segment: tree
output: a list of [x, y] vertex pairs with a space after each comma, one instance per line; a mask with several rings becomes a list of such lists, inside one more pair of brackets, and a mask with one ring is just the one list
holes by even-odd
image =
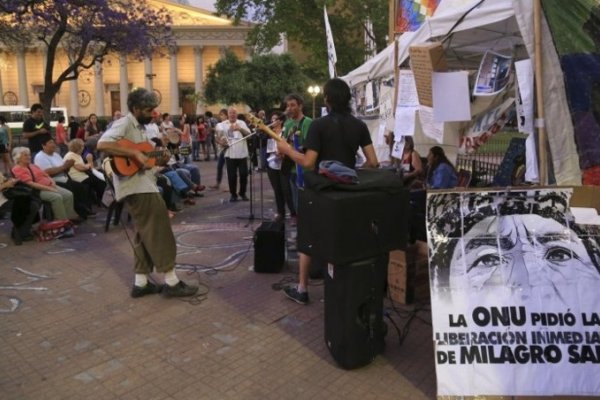
[[[28, 47], [39, 46], [45, 48], [47, 56], [44, 74], [44, 90], [41, 100], [48, 118], [52, 100], [56, 95], [64, 82], [77, 79], [81, 72], [94, 66], [96, 61], [102, 62], [103, 58], [110, 53], [127, 54], [140, 59], [146, 56], [151, 56], [158, 47], [172, 45], [174, 41], [171, 29], [171, 18], [166, 9], [153, 9], [143, 0], [2, 0], [0, 7], [0, 42], [14, 51]], [[58, 50], [63, 48], [68, 56], [68, 65], [61, 71], [55, 71], [58, 66], [55, 62]]]
[[368, 18], [373, 24], [373, 38], [379, 52], [386, 46], [386, 37], [388, 30], [388, 2], [380, 0], [311, 0], [301, 1], [277, 0], [216, 0], [215, 7], [219, 14], [232, 18], [237, 22], [244, 18], [258, 22], [251, 32], [248, 38], [249, 45], [256, 46], [259, 51], [268, 50], [280, 42], [281, 34], [285, 34], [289, 41], [299, 43], [309, 56], [303, 66], [306, 72], [313, 78], [327, 78], [327, 53], [323, 15], [323, 4], [327, 4], [338, 59], [337, 66], [338, 75], [342, 75], [363, 64], [365, 54], [364, 35]]
[[205, 101], [211, 104], [220, 103], [228, 104], [245, 103], [253, 110], [270, 109], [275, 105], [280, 103], [287, 94], [294, 92], [302, 93], [306, 89], [307, 79], [302, 72], [299, 64], [288, 55], [278, 55], [272, 54], [256, 55], [249, 61], [241, 61], [232, 52], [227, 52], [225, 56], [209, 69], [204, 90]]

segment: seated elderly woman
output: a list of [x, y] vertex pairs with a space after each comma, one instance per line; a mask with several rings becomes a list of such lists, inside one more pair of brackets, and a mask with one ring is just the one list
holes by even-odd
[[427, 158], [428, 165], [427, 182], [428, 188], [435, 189], [447, 189], [456, 187], [458, 180], [456, 170], [445, 154], [444, 150], [440, 146], [435, 146], [430, 149]]
[[36, 165], [31, 163], [31, 154], [29, 149], [25, 147], [15, 147], [12, 152], [13, 160], [15, 164], [12, 170], [13, 175], [19, 180], [40, 191], [40, 200], [50, 202], [54, 219], [69, 219], [76, 224], [82, 221], [73, 209], [74, 201], [72, 192], [64, 188], [58, 186], [55, 182], [46, 172]]
[[9, 192], [14, 188], [18, 181], [16, 178], [7, 178], [0, 172], [0, 211], [4, 212], [10, 209], [11, 213], [11, 220], [13, 224], [11, 231], [11, 237], [16, 245], [21, 245], [23, 241], [32, 240], [34, 236], [32, 234], [32, 224], [37, 216], [41, 201], [38, 197], [31, 194], [19, 193], [15, 195], [14, 191], [9, 197]]
[[64, 161], [73, 160], [74, 162], [73, 166], [69, 169], [68, 174], [70, 179], [83, 184], [87, 186], [91, 192], [95, 194], [98, 204], [99, 204], [106, 186], [105, 182], [92, 173], [94, 167], [92, 154], [88, 154], [86, 162], [85, 163], [82, 155], [85, 145], [83, 140], [75, 138], [68, 143], [68, 151], [63, 158]]

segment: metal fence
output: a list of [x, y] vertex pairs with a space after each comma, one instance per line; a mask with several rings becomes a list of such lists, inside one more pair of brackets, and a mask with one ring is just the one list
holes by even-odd
[[460, 154], [457, 156], [456, 167], [457, 171], [463, 170], [469, 172], [471, 176], [470, 187], [482, 187], [491, 186], [498, 171], [500, 165], [509, 146], [511, 140], [515, 137], [524, 137], [516, 132], [507, 131], [494, 135], [489, 142], [478, 148], [475, 152], [467, 154]]

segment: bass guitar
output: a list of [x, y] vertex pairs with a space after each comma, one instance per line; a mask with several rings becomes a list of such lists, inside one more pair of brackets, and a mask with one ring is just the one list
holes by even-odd
[[272, 130], [271, 130], [269, 126], [265, 125], [264, 121], [251, 114], [247, 114], [246, 117], [251, 124], [255, 125], [256, 128], [261, 130], [268, 134], [270, 136], [277, 141], [283, 140], [281, 137]]
[[116, 142], [121, 147], [131, 149], [139, 150], [149, 159], [145, 165], [141, 165], [135, 160], [125, 156], [113, 155], [111, 161], [111, 166], [113, 170], [118, 176], [127, 177], [134, 175], [143, 168], [153, 168], [156, 164], [156, 159], [164, 157], [166, 151], [171, 154], [176, 153], [183, 155], [189, 155], [189, 148], [185, 147], [177, 149], [167, 150], [168, 149], [155, 150], [154, 146], [149, 142], [134, 143], [126, 139], [122, 139]]

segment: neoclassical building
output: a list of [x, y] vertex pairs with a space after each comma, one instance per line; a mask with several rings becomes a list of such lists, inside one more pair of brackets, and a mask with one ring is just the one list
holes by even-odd
[[[203, 82], [209, 67], [217, 62], [227, 49], [234, 52], [241, 60], [251, 56], [251, 49], [245, 47], [245, 39], [252, 26], [248, 24], [233, 25], [231, 20], [214, 16], [208, 11], [163, 0], [146, 0], [151, 7], [163, 7], [170, 11], [173, 21], [173, 30], [178, 46], [166, 56], [158, 56], [140, 61], [123, 55], [111, 54], [101, 63], [97, 63], [94, 68], [81, 73], [77, 80], [65, 82], [52, 103], [57, 107], [67, 107], [69, 115], [84, 116], [94, 113], [100, 116], [111, 115], [115, 110], [127, 111], [126, 103], [127, 93], [134, 87], [143, 87], [155, 91], [160, 101], [159, 110], [176, 115], [182, 112], [193, 114], [210, 109], [214, 111], [218, 106], [195, 105], [186, 95], [202, 92]], [[45, 64], [45, 54], [42, 48], [29, 48], [16, 54], [0, 48], [0, 105], [21, 105], [28, 106], [39, 101], [39, 93], [43, 92], [43, 71]], [[65, 66], [67, 58], [65, 54], [59, 54], [56, 71]]]

